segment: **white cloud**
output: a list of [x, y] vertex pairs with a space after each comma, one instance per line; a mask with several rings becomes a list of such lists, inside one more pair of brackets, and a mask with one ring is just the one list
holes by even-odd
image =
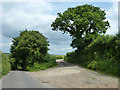
[[[65, 34], [64, 36], [62, 33], [63, 32], [55, 32], [51, 30], [50, 26], [53, 20], [54, 21], [56, 17], [54, 14], [52, 14], [54, 11], [54, 9], [51, 3], [46, 2], [42, 1], [44, 2], [29, 2], [13, 4], [15, 5], [9, 8], [10, 7], [8, 7], [10, 3], [6, 3], [6, 7], [3, 8], [3, 24], [4, 28], [3, 33], [3, 44], [0, 45], [5, 47], [3, 47], [4, 52], [8, 52], [11, 44], [11, 38], [15, 37], [19, 32], [20, 30], [24, 30], [26, 27], [29, 30], [37, 30], [44, 34], [47, 37], [50, 42], [50, 49], [52, 49], [48, 52], [55, 54], [64, 54], [68, 52], [73, 50], [70, 45], [71, 41], [70, 43], [71, 39], [70, 36]], [[116, 3], [114, 3], [114, 4], [107, 12], [107, 19], [109, 20], [111, 27], [112, 28], [107, 31], [107, 34], [113, 34], [117, 33], [118, 22], [117, 13], [117, 8], [118, 8]], [[57, 13], [55, 10], [56, 14], [60, 11], [57, 11]], [[58, 9], [61, 7], [57, 7]], [[66, 6], [65, 8], [67, 8]]]
[[11, 42], [12, 38], [7, 38], [9, 37], [2, 36], [2, 38], [0, 39], [2, 39], [0, 43], [0, 50], [1, 50], [5, 53], [9, 53], [10, 48], [11, 44]]
[[[56, 32], [52, 31], [50, 26], [53, 20], [54, 21], [56, 17], [56, 16], [51, 14], [53, 8], [51, 3], [44, 2], [32, 3], [34, 2], [31, 2], [27, 3], [19, 3], [15, 6], [12, 6], [12, 8], [8, 10], [9, 9], [5, 8], [3, 10], [3, 28], [3, 35], [9, 38], [9, 37], [12, 38], [17, 36], [20, 30], [24, 30], [26, 27], [29, 30], [37, 30], [44, 34], [47, 37], [50, 42], [50, 52], [53, 53], [62, 54], [67, 52], [67, 50], [71, 50], [69, 44], [70, 46], [69, 40], [70, 42], [70, 36], [68, 35], [64, 35], [60, 32]], [[6, 51], [4, 47], [10, 48], [11, 43], [9, 39], [9, 41], [8, 44], [5, 43], [7, 42], [3, 42], [4, 44], [3, 50]], [[65, 48], [65, 47], [69, 47], [70, 48]], [[9, 45], [7, 46], [9, 47], [5, 46], [6, 45]], [[5, 39], [4, 37], [3, 39]]]
[[107, 30], [106, 34], [115, 35], [117, 32], [118, 34], [118, 3], [116, 2], [114, 2], [112, 7], [106, 12], [107, 16], [107, 20], [109, 21], [111, 28]]
[[0, 47], [9, 46], [9, 44], [0, 43]]
[[12, 10], [5, 12], [7, 13], [2, 13], [4, 14], [3, 16], [4, 20], [3, 18], [3, 23], [5, 23], [9, 25], [14, 29], [19, 30], [17, 29], [22, 30], [26, 28], [31, 28], [39, 25], [39, 27], [45, 27], [50, 25], [48, 24], [52, 23], [50, 22], [56, 18], [56, 16], [51, 15], [46, 12], [52, 11], [52, 5], [49, 3], [41, 2], [39, 3], [26, 3], [21, 6], [22, 5], [16, 6], [17, 7], [10, 9]]
[[50, 46], [50, 49], [52, 49], [52, 51], [48, 51], [52, 54], [60, 54], [64, 55], [68, 52], [74, 51], [76, 49], [74, 49], [69, 45], [70, 43], [69, 44], [59, 45], [54, 45]]
[[[44, 2], [42, 1], [51, 2], [118, 2], [120, 0], [29, 0], [29, 2]], [[1, 1], [4, 2], [28, 2], [28, 0], [3, 0], [5, 1]]]

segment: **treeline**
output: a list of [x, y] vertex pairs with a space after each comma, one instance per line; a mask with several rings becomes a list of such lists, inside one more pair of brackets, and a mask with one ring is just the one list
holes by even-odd
[[120, 34], [115, 35], [117, 36], [103, 35], [101, 35], [96, 38], [95, 40], [83, 49], [82, 49], [79, 51], [75, 50], [77, 51], [67, 53], [65, 57], [65, 61], [72, 63], [75, 63], [80, 65], [86, 68], [93, 69], [91, 70], [95, 70], [108, 74], [113, 75], [118, 77], [119, 76], [120, 76], [119, 70], [120, 66], [119, 57], [120, 59]]
[[9, 56], [5, 54], [0, 51], [0, 78], [5, 75], [9, 72], [10, 72], [11, 68]]

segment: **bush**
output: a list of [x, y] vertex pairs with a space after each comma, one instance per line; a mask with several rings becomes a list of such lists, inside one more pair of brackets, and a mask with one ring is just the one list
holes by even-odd
[[27, 70], [30, 71], [36, 71], [43, 70], [48, 68], [53, 67], [57, 65], [56, 60], [56, 58], [55, 57], [51, 55], [47, 55], [46, 60], [47, 58], [47, 62], [41, 62], [43, 63], [37, 62], [36, 61], [33, 65], [33, 66], [30, 67], [29, 65], [27, 68]]
[[6, 75], [9, 71], [10, 73], [11, 67], [11, 65], [10, 65], [8, 56], [4, 54], [1, 52], [0, 53], [2, 61], [2, 73], [1, 71], [2, 76]]
[[67, 61], [71, 63], [75, 63], [77, 59], [75, 59], [75, 55], [76, 57], [75, 52], [69, 52], [65, 54], [67, 55], [64, 57], [65, 62], [66, 61]]
[[15, 60], [15, 58], [10, 58], [11, 69], [14, 70], [16, 69]]
[[48, 57], [48, 67], [56, 66], [57, 65], [56, 60], [57, 59], [52, 56], [50, 54]]
[[98, 62], [97, 61], [93, 61], [88, 64], [88, 68], [91, 69], [96, 70], [98, 67]]

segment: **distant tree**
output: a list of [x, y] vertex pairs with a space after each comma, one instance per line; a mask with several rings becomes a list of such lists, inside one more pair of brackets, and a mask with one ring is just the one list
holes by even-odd
[[20, 66], [24, 69], [22, 70], [26, 70], [27, 66], [29, 66], [33, 65], [34, 62], [44, 62], [46, 61], [45, 57], [47, 54], [48, 49], [49, 51], [48, 45], [49, 47], [49, 41], [48, 43], [47, 38], [37, 31], [29, 31], [25, 30], [25, 31], [20, 32], [19, 36], [12, 39], [14, 40], [12, 40], [13, 44], [12, 43], [10, 51], [11, 53], [10, 57], [15, 59], [14, 63], [13, 66], [14, 64], [14, 69], [16, 69], [18, 65], [22, 65]]
[[95, 7], [91, 5], [85, 4], [87, 5], [78, 6], [73, 8], [69, 8], [65, 11], [62, 13], [64, 14], [58, 13], [58, 15], [55, 21], [51, 23], [52, 30], [56, 31], [59, 30], [64, 32], [65, 33], [69, 33], [73, 40], [72, 41], [71, 45], [73, 48], [77, 48], [76, 47], [81, 49], [83, 48], [92, 42], [92, 40], [96, 38], [99, 34], [104, 34], [109, 27], [109, 23], [106, 19], [105, 15], [106, 15], [105, 11], [100, 9], [99, 7]]

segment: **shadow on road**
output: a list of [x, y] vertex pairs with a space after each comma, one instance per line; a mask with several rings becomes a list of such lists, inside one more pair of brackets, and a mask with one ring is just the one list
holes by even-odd
[[26, 71], [28, 70], [18, 69], [12, 69], [12, 71]]
[[[56, 61], [58, 65], [57, 64], [57, 68], [62, 67], [68, 67], [77, 66], [75, 65], [64, 61], [64, 59], [57, 59]], [[14, 70], [11, 71], [26, 71], [28, 70], [18, 69], [16, 69]]]
[[57, 59], [56, 61], [58, 65], [57, 67], [67, 67], [76, 66], [74, 65], [64, 61], [64, 59]]

